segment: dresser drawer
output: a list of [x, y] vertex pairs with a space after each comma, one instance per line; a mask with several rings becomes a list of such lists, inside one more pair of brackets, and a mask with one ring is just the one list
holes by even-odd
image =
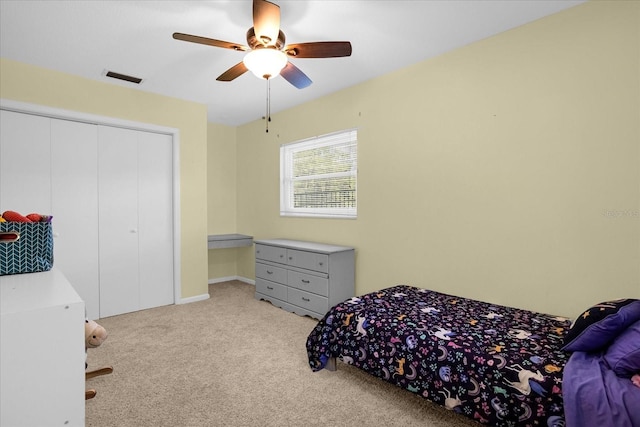
[[257, 278], [256, 281], [256, 292], [279, 299], [285, 301], [287, 300], [287, 286]]
[[255, 298], [259, 300], [268, 300], [275, 306], [297, 314], [320, 318], [334, 305], [354, 296], [354, 248], [313, 242], [308, 242], [285, 239], [255, 240], [255, 273], [256, 287]]
[[289, 249], [287, 251], [287, 263], [292, 266], [321, 272], [328, 273], [329, 256], [325, 254]]
[[286, 258], [287, 252], [286, 248], [265, 245], [259, 244], [255, 244], [255, 255], [256, 259], [260, 259], [275, 262], [286, 264], [287, 260]]
[[298, 289], [310, 292], [323, 296], [328, 296], [329, 280], [325, 278], [311, 275], [289, 270], [287, 276], [287, 284]]
[[288, 302], [295, 305], [320, 314], [325, 314], [328, 310], [328, 298], [290, 287], [288, 290]]
[[255, 271], [256, 277], [283, 284], [287, 284], [287, 270], [283, 268], [277, 267], [271, 265], [256, 263], [255, 267]]

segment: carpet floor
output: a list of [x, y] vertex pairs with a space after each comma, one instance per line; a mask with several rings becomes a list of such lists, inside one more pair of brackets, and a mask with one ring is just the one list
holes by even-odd
[[90, 370], [109, 365], [114, 367], [114, 373], [87, 380], [86, 389], [96, 389], [96, 397], [86, 401], [86, 425], [90, 427], [115, 427], [278, 426], [382, 426], [461, 427], [479, 425], [474, 422], [345, 364], [338, 363], [338, 370], [313, 373], [308, 366], [305, 343], [317, 320], [284, 311], [267, 302], [254, 299], [255, 287], [239, 280], [209, 285], [210, 299], [188, 304], [166, 306], [97, 320], [109, 332], [109, 337], [100, 347], [88, 350], [87, 362]]

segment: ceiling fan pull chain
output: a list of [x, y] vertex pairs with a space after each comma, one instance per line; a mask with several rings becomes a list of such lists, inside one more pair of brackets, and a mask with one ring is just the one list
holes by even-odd
[[266, 103], [267, 101], [266, 110], [265, 120], [266, 124], [266, 133], [270, 132], [269, 131], [268, 126], [269, 128], [269, 122], [271, 121], [270, 112], [270, 79], [266, 79], [267, 85], [267, 90]]

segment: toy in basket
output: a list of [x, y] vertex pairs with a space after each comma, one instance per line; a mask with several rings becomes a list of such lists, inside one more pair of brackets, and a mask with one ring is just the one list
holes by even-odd
[[0, 275], [40, 272], [50, 270], [53, 265], [53, 238], [51, 216], [34, 213], [24, 216], [14, 211], [5, 211], [0, 217]]

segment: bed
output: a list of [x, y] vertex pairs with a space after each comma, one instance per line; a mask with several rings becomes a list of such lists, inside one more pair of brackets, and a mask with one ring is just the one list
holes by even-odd
[[[566, 426], [563, 396], [563, 375], [572, 352], [565, 349], [570, 330], [573, 338], [583, 339], [585, 335], [566, 318], [483, 302], [406, 285], [399, 285], [350, 299], [333, 307], [318, 323], [308, 336], [307, 350], [310, 368], [315, 371], [334, 367], [336, 358], [483, 424], [498, 426], [537, 426], [562, 427]], [[629, 300], [636, 311], [617, 326], [623, 329], [640, 319], [640, 301]], [[640, 397], [640, 387], [629, 390], [631, 398]], [[581, 331], [590, 329], [586, 324]]]

